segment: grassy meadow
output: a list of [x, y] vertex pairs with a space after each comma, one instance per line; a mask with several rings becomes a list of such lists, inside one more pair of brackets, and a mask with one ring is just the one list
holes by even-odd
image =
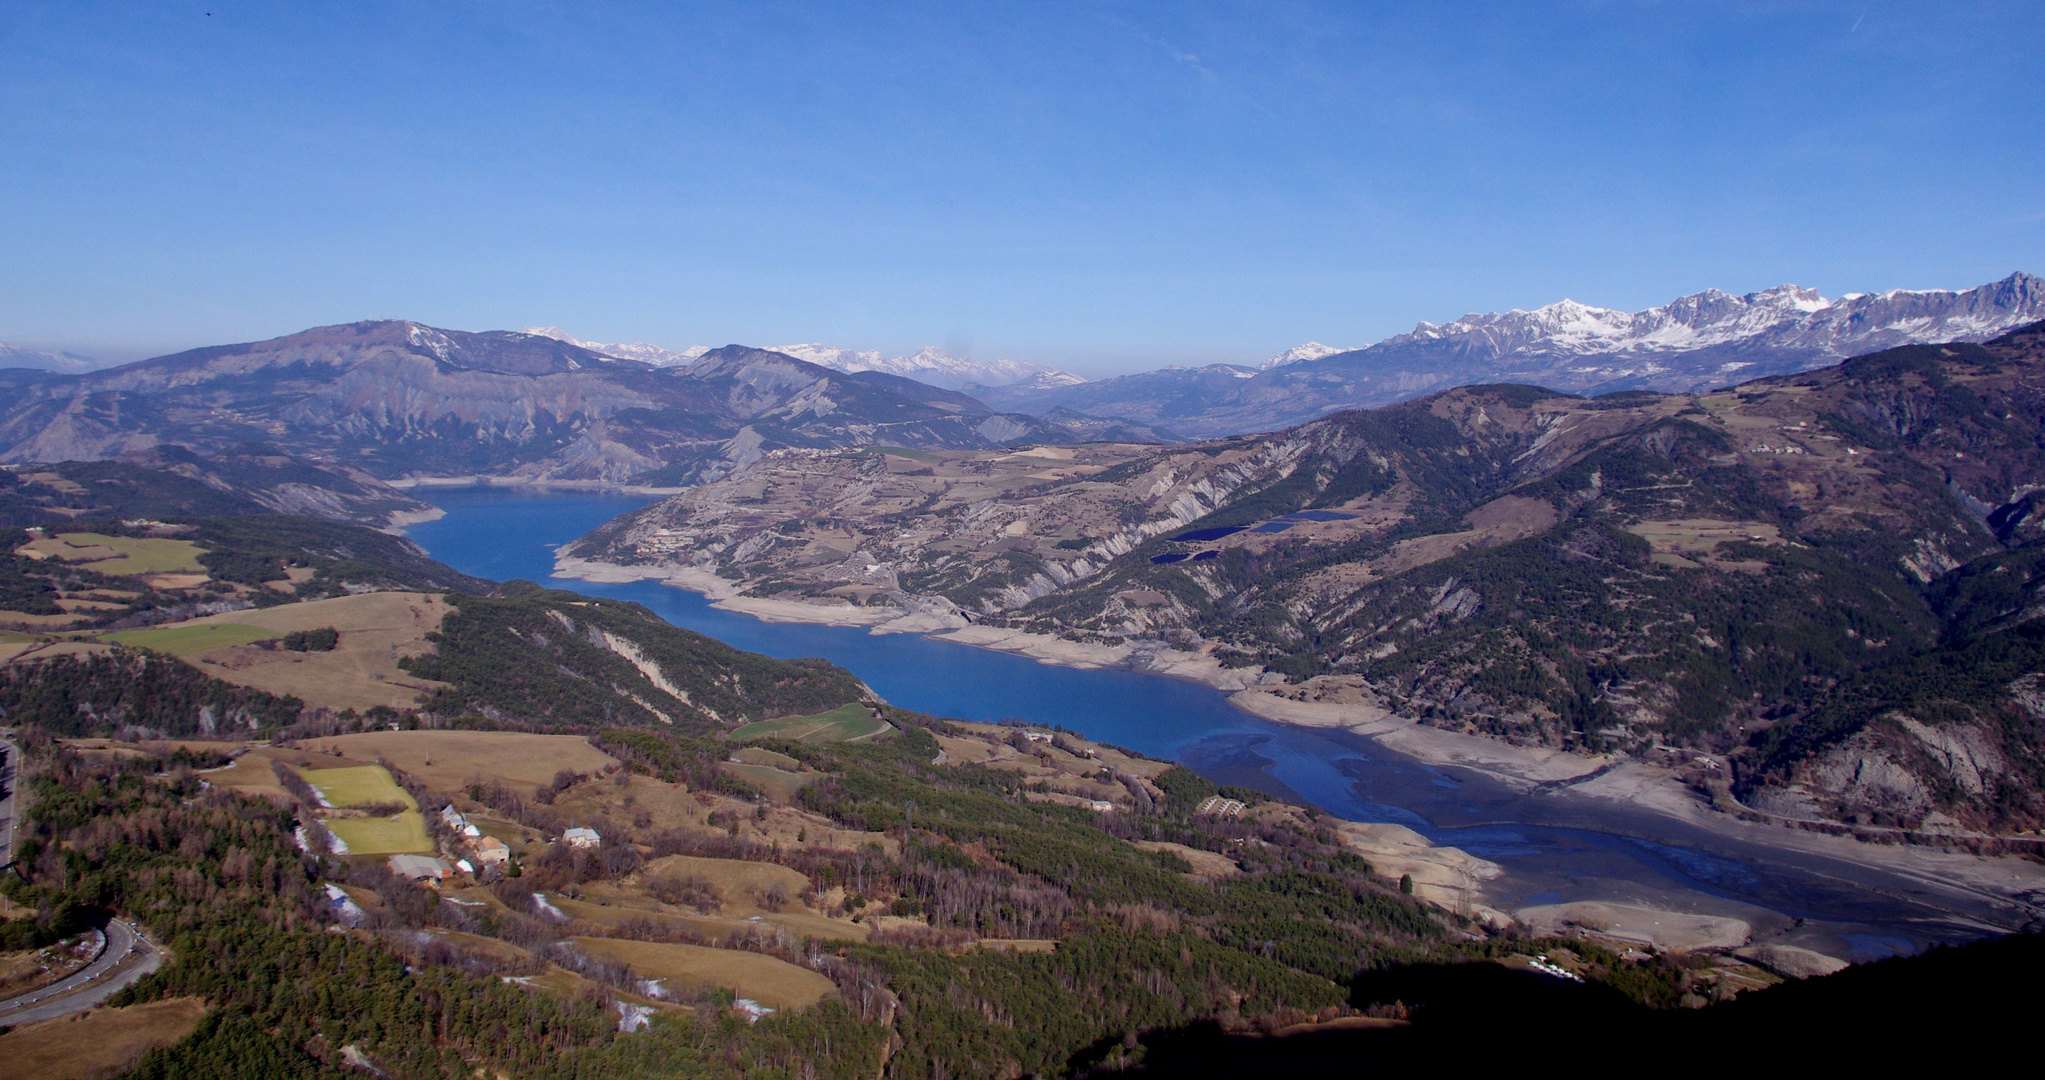
[[778, 738], [804, 742], [842, 742], [871, 736], [885, 729], [885, 723], [874, 716], [870, 707], [859, 703], [851, 703], [821, 714], [780, 718], [747, 724], [731, 732], [730, 737], [736, 741]]

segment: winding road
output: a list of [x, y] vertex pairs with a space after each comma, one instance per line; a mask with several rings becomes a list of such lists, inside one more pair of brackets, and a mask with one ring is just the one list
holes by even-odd
[[55, 983], [0, 1002], [0, 1025], [17, 1025], [56, 1017], [93, 1008], [115, 992], [159, 968], [164, 954], [122, 919], [113, 919], [106, 925], [106, 947], [98, 958], [79, 971]]

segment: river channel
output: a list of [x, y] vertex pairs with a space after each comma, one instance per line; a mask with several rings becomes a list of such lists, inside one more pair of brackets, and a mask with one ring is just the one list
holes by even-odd
[[614, 585], [550, 578], [555, 548], [650, 500], [611, 494], [533, 494], [504, 488], [417, 492], [446, 511], [446, 517], [407, 530], [433, 557], [463, 572], [496, 580], [527, 579], [588, 594], [640, 602], [672, 623], [744, 649], [782, 658], [823, 657], [852, 671], [891, 703], [935, 715], [989, 721], [1011, 718], [1065, 727], [1093, 738], [1186, 764], [1217, 781], [1255, 787], [1354, 821], [1395, 822], [1499, 864], [1506, 872], [1490, 885], [1489, 903], [1502, 909], [1583, 900], [1615, 901], [1747, 919], [1759, 938], [1795, 943], [1849, 959], [1870, 959], [2015, 926], [2024, 915], [1987, 897], [1847, 858], [1791, 851], [1716, 832], [1622, 803], [1570, 794], [1524, 794], [1473, 771], [1424, 764], [1354, 735], [1280, 725], [1238, 711], [1220, 693], [1196, 683], [1123, 671], [1074, 669], [912, 635], [874, 635], [861, 628], [769, 623], [712, 607], [703, 596], [650, 581]]

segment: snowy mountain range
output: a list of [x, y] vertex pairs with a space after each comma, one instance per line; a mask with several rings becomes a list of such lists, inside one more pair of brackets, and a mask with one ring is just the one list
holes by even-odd
[[[999, 359], [986, 361], [957, 357], [943, 349], [928, 346], [908, 356], [888, 358], [876, 350], [853, 350], [817, 343], [801, 343], [768, 347], [772, 351], [847, 374], [874, 372], [899, 376], [947, 389], [957, 390], [967, 386], [1004, 386], [1023, 383], [1046, 387], [1072, 385], [1086, 381], [1080, 377], [1033, 362]], [[689, 364], [711, 351], [709, 347], [695, 344], [679, 352], [647, 343], [604, 343], [579, 340], [557, 327], [528, 327], [522, 332], [551, 338], [609, 357], [639, 361], [659, 368]]]
[[994, 408], [1036, 414], [1058, 407], [1159, 425], [1189, 436], [1206, 437], [1285, 428], [1340, 409], [1380, 406], [1457, 385], [1520, 382], [1589, 396], [1623, 390], [1691, 392], [1830, 365], [1848, 357], [1906, 344], [1984, 341], [2019, 326], [2045, 319], [2045, 279], [2018, 272], [2000, 281], [1964, 290], [1893, 290], [1827, 299], [1814, 290], [1790, 284], [1739, 296], [1708, 289], [1644, 311], [1626, 312], [1564, 300], [1538, 309], [1467, 315], [1446, 324], [1420, 323], [1411, 331], [1360, 349], [1306, 355], [1329, 347], [1311, 343], [1275, 357], [1256, 372], [1232, 365], [1153, 371], [1071, 386], [999, 388], [975, 395]]
[[812, 343], [777, 346], [772, 350], [846, 373], [876, 372], [904, 377], [955, 391], [968, 386], [1003, 386], [1026, 382], [1050, 385], [1074, 385], [1086, 381], [1080, 377], [1033, 362], [1005, 359], [983, 360], [957, 357], [942, 348], [926, 347], [911, 355], [885, 359], [879, 351], [856, 351]]
[[[1421, 322], [1411, 333], [1389, 338], [1370, 349], [1388, 351], [1453, 342], [1473, 357], [1485, 356], [1506, 364], [1545, 358], [1594, 360], [1587, 373], [1652, 375], [1675, 370], [1661, 359], [1721, 352], [1796, 354], [1808, 367], [1902, 344], [1982, 340], [2045, 316], [2045, 280], [2018, 272], [2005, 280], [1962, 291], [1896, 289], [1827, 299], [1812, 289], [1789, 284], [1736, 297], [1711, 289], [1636, 313], [1594, 307], [1567, 300], [1530, 311], [1466, 315], [1444, 326]], [[1687, 363], [1698, 377], [1732, 376], [1763, 361], [1730, 359], [1708, 374]]]

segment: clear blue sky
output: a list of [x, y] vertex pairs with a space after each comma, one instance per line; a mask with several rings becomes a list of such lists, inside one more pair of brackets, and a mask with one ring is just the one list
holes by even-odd
[[365, 318], [401, 317], [464, 330], [556, 323], [585, 338], [684, 344], [823, 342], [895, 352], [941, 343], [1098, 374], [1171, 362], [1256, 359], [1306, 339], [1358, 345], [1430, 320], [1561, 299], [1636, 309], [1711, 286], [1741, 292], [1795, 280], [1832, 294], [1895, 287], [1965, 287], [2045, 263], [2045, 6], [2038, 3], [1118, 4], [252, 4], [239, 1], [61, 4], [0, 4], [0, 339], [124, 358]]

